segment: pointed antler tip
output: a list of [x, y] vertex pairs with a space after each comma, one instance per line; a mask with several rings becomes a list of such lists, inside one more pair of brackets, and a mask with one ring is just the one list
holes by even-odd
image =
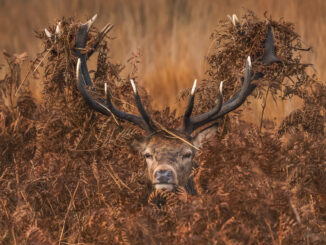
[[92, 26], [97, 17], [97, 15], [96, 13], [93, 17], [86, 22], [87, 28], [89, 30], [91, 26]]
[[251, 60], [250, 56], [248, 56], [247, 61], [250, 68], [252, 67]]
[[224, 81], [221, 81], [220, 83], [219, 90], [220, 94], [222, 94], [223, 84]]
[[56, 27], [55, 34], [60, 35], [61, 34], [60, 25], [62, 23], [59, 22]]
[[133, 79], [130, 79], [130, 82], [132, 86], [132, 88], [135, 94], [137, 93], [137, 91], [135, 83]]
[[95, 21], [97, 17], [97, 12], [91, 19], [92, 23], [93, 22]]
[[239, 21], [239, 20], [236, 14], [232, 14], [232, 16], [228, 15], [227, 16], [233, 25], [236, 26]]
[[107, 87], [108, 87], [106, 82], [105, 84], [104, 82], [104, 88], [105, 96], [107, 96]]
[[45, 28], [44, 30], [47, 37], [50, 38], [52, 37], [52, 34]]
[[191, 95], [194, 95], [196, 89], [197, 79], [195, 79], [193, 85], [191, 92]]
[[79, 72], [81, 63], [81, 59], [79, 58], [78, 57], [76, 69], [76, 74], [78, 80], [79, 77]]

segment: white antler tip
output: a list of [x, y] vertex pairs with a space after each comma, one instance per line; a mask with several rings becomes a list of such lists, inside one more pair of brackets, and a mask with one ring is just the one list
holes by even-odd
[[87, 27], [88, 31], [96, 19], [97, 18], [97, 14], [96, 13], [93, 17], [86, 22]]
[[55, 34], [59, 36], [61, 33], [60, 27], [61, 23], [62, 22], [58, 22], [57, 26], [56, 27]]
[[108, 87], [106, 82], [105, 84], [104, 82], [104, 88], [105, 96], [107, 96], [107, 87]]
[[76, 74], [78, 80], [79, 77], [79, 73], [81, 62], [80, 58], [78, 58], [77, 63], [76, 70]]
[[234, 26], [236, 22], [239, 22], [238, 18], [236, 14], [233, 14], [232, 17], [234, 24]]
[[232, 14], [232, 16], [228, 15], [227, 16], [233, 25], [236, 26], [237, 22], [239, 22], [238, 17], [237, 18], [236, 14]]
[[196, 89], [197, 79], [195, 79], [193, 85], [191, 92], [191, 95], [194, 95]]
[[247, 61], [250, 68], [252, 67], [251, 60], [250, 56], [248, 56]]
[[50, 38], [52, 37], [52, 34], [45, 28], [44, 30], [47, 37]]
[[91, 19], [92, 23], [93, 22], [96, 20], [97, 16], [97, 14], [95, 14]]
[[224, 81], [221, 81], [220, 83], [219, 90], [220, 94], [222, 94], [223, 84]]
[[130, 80], [132, 87], [133, 90], [136, 95], [137, 91], [135, 83], [133, 79], [130, 79]]

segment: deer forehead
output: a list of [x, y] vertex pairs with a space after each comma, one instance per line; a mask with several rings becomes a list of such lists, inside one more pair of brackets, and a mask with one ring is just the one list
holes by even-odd
[[190, 152], [192, 153], [192, 150], [190, 146], [179, 140], [170, 139], [158, 138], [153, 138], [148, 141], [148, 142], [145, 148], [145, 153], [147, 152], [153, 154], [157, 156], [164, 157], [164, 156], [177, 157], [178, 155]]

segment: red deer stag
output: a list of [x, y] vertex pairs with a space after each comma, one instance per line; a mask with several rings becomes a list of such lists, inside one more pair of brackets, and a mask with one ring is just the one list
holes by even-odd
[[[77, 32], [76, 41], [76, 53], [78, 57], [77, 67], [76, 71], [77, 75], [77, 86], [86, 103], [94, 110], [108, 116], [114, 115], [117, 119], [126, 120], [142, 128], [147, 133], [141, 141], [137, 140], [136, 147], [143, 155], [147, 164], [147, 175], [151, 185], [156, 189], [160, 189], [173, 191], [178, 186], [182, 186], [191, 194], [196, 194], [196, 192], [191, 175], [192, 169], [196, 166], [193, 160], [197, 149], [198, 149], [209, 131], [212, 131], [212, 127], [204, 130], [194, 136], [191, 135], [195, 130], [222, 117], [242, 105], [246, 99], [252, 92], [256, 86], [250, 82], [264, 75], [260, 73], [253, 74], [252, 70], [250, 57], [247, 58], [242, 86], [242, 88], [223, 104], [222, 89], [223, 82], [220, 83], [218, 102], [212, 110], [196, 116], [191, 116], [194, 105], [194, 100], [196, 85], [196, 79], [192, 88], [188, 105], [184, 114], [182, 128], [170, 131], [178, 137], [174, 138], [159, 130], [157, 126], [146, 111], [143, 105], [133, 79], [131, 83], [134, 93], [136, 106], [139, 112], [140, 116], [131, 114], [121, 111], [113, 105], [109, 91], [105, 85], [106, 95], [106, 101], [102, 100], [95, 100], [87, 91], [86, 86], [92, 86], [92, 82], [87, 67], [86, 59], [90, 54], [83, 54], [79, 51], [85, 48], [87, 36], [89, 30], [94, 21], [96, 16], [84, 24], [81, 24]], [[275, 55], [273, 34], [271, 26], [269, 25], [266, 37], [264, 53], [262, 60], [264, 64], [268, 65], [279, 60]], [[100, 41], [113, 26], [107, 25], [103, 29], [98, 40], [97, 45]]]

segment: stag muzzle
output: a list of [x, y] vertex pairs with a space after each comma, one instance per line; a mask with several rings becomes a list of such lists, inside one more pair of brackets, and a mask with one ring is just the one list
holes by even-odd
[[156, 190], [157, 189], [173, 191], [177, 185], [178, 183], [176, 171], [174, 170], [172, 166], [168, 166], [164, 165], [163, 166], [159, 166], [154, 170], [153, 177], [153, 184]]

